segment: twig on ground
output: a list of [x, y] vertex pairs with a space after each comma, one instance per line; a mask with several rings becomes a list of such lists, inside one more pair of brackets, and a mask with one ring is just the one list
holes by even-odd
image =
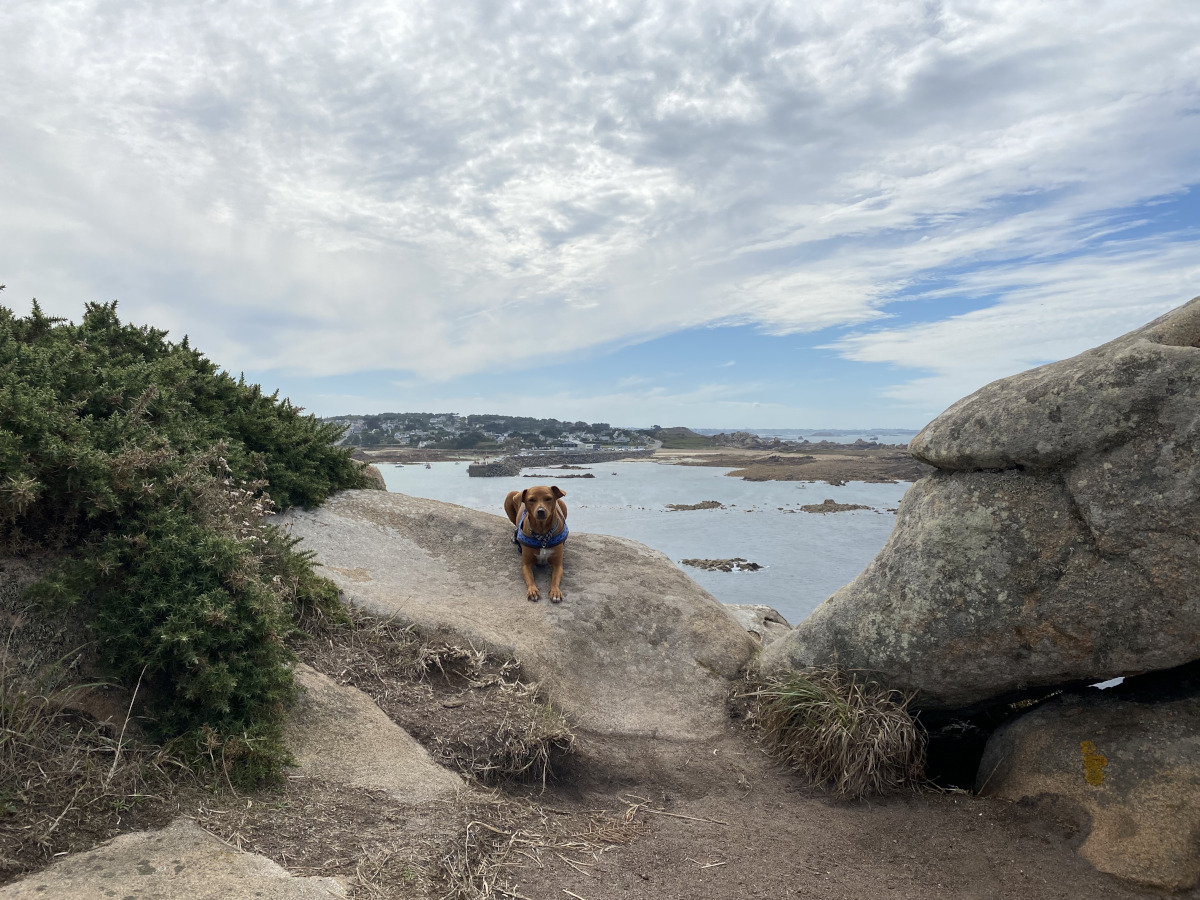
[[103, 784], [103, 788], [106, 792], [112, 778], [117, 770], [123, 745], [123, 741], [127, 727], [138, 692], [148, 664], [142, 670], [140, 674], [128, 708], [126, 717], [123, 723], [119, 736], [112, 766]]
[[580, 873], [587, 877], [600, 878], [596, 873], [588, 872], [579, 865], [562, 854], [556, 852], [556, 855], [563, 861]]
[[628, 796], [639, 802], [631, 803], [629, 799], [622, 797], [622, 801], [629, 805], [626, 815], [626, 820], [631, 821], [632, 817], [638, 811], [691, 821], [728, 826], [729, 822], [703, 817], [698, 817], [675, 813], [649, 806], [650, 800], [632, 794]]

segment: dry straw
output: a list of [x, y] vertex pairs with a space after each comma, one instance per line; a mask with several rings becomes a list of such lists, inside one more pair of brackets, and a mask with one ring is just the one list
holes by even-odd
[[751, 695], [759, 701], [759, 722], [774, 752], [787, 765], [844, 798], [857, 799], [919, 785], [924, 781], [925, 733], [907, 709], [910, 697], [834, 667], [813, 667], [767, 682]]
[[0, 646], [0, 878], [40, 866], [62, 851], [97, 842], [119, 831], [135, 805], [162, 799], [151, 791], [169, 787], [170, 778], [162, 767], [173, 764], [158, 748], [129, 742], [123, 729], [115, 739], [105, 727], [73, 709], [82, 697], [103, 685], [70, 683], [73, 653], [53, 663], [33, 679], [20, 676], [9, 657], [12, 631]]

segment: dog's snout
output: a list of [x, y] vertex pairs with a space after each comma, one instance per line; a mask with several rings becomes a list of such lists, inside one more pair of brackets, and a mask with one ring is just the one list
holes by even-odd
[[546, 518], [549, 512], [543, 507], [539, 507], [535, 514], [537, 518], [542, 519]]

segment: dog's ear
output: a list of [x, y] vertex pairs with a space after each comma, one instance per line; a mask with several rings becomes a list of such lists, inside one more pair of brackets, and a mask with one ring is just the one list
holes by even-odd
[[556, 486], [551, 486], [550, 490], [556, 500], [565, 496], [565, 492]]
[[523, 503], [526, 501], [526, 497], [528, 489], [526, 489], [521, 491], [520, 498], [520, 502]]

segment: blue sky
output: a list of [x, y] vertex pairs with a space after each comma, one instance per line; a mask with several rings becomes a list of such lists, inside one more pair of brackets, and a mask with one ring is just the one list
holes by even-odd
[[398, 410], [517, 413], [620, 423], [736, 427], [917, 427], [986, 381], [1071, 355], [1119, 335], [1200, 294], [1200, 9], [1193, 1], [767, 2], [446, 3], [289, 0], [198, 2], [9, 0], [0, 18], [0, 276], [6, 304], [77, 316], [83, 301], [119, 299], [124, 317], [188, 335], [214, 359], [322, 414]]

